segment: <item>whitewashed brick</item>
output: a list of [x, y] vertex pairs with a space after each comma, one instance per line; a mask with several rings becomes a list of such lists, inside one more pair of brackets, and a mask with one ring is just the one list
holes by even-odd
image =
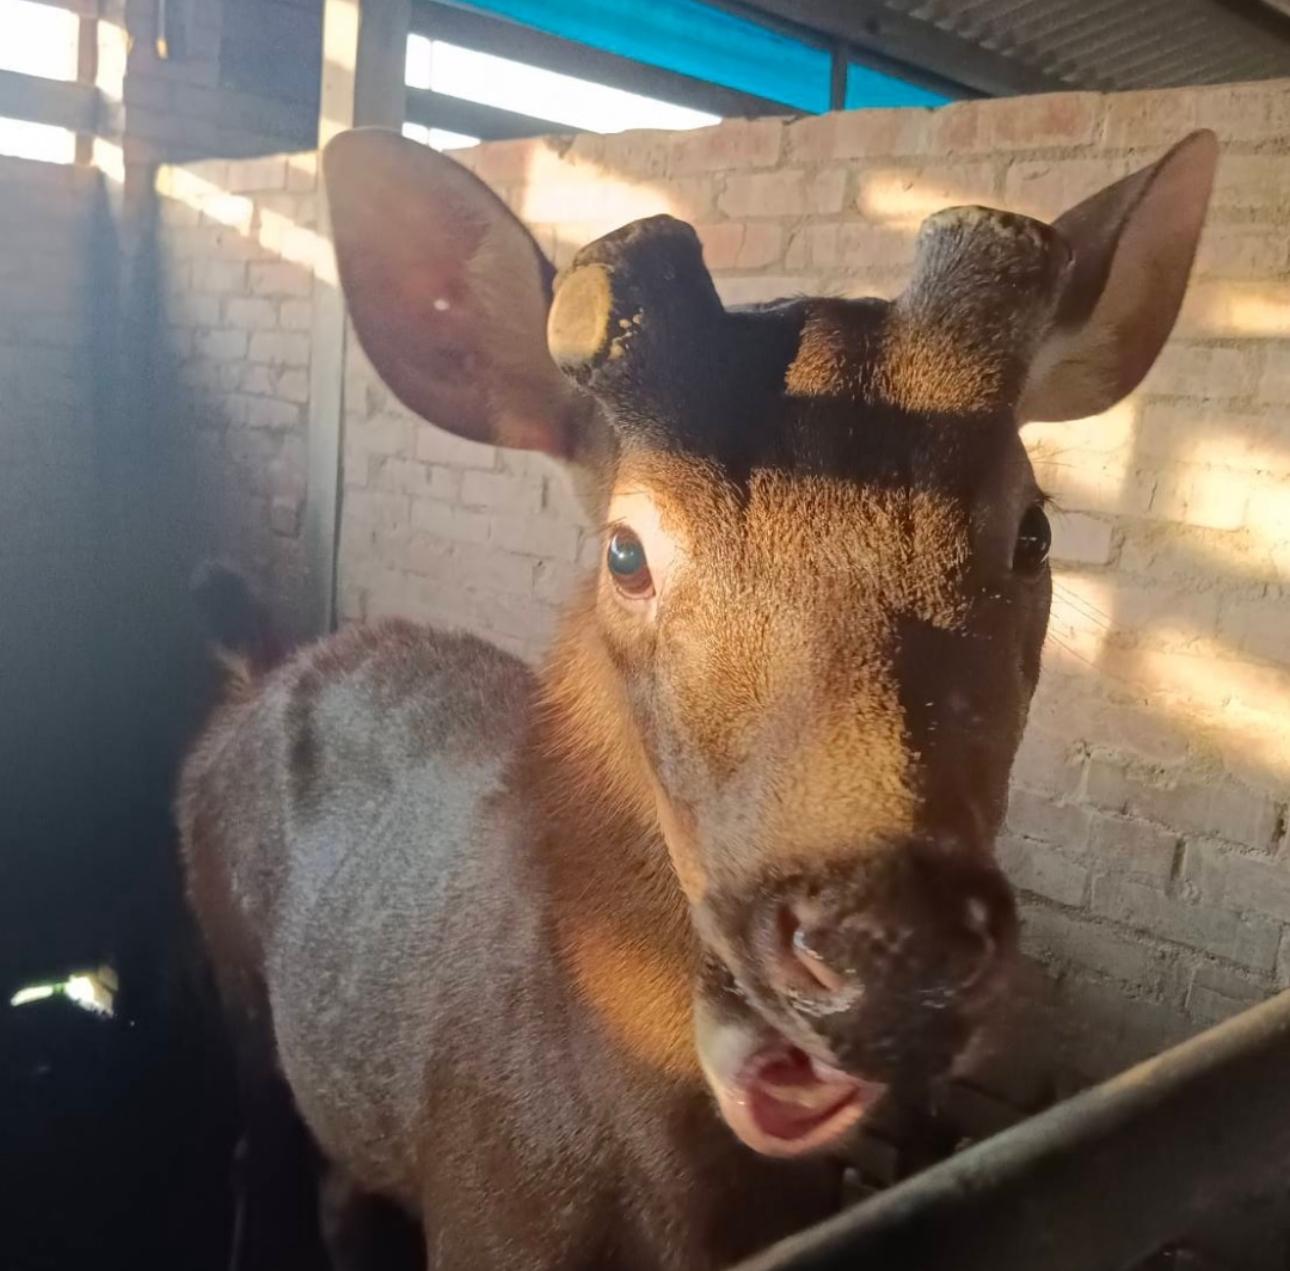
[[1048, 843], [1068, 851], [1078, 851], [1086, 845], [1089, 835], [1090, 810], [1076, 804], [1064, 803], [1027, 790], [1015, 788], [1011, 792], [1006, 824], [1016, 834]]
[[273, 532], [286, 537], [295, 537], [299, 532], [303, 505], [303, 501], [298, 497], [278, 496], [272, 499], [270, 516]]
[[1173, 901], [1150, 884], [1106, 876], [1094, 879], [1092, 905], [1094, 912], [1122, 922], [1129, 926], [1177, 943], [1194, 947], [1256, 970], [1269, 972], [1274, 968], [1280, 935], [1280, 925], [1262, 918], [1236, 915], [1227, 911]]
[[1095, 971], [1131, 985], [1156, 989], [1163, 984], [1171, 960], [1169, 954], [1139, 936], [1132, 936], [1088, 917], [1033, 903], [1023, 910], [1022, 948], [1047, 959], [1057, 958], [1064, 962]]
[[845, 199], [847, 172], [838, 168], [813, 174], [803, 170], [789, 170], [727, 177], [723, 192], [718, 201], [721, 210], [731, 217], [747, 218], [801, 215], [808, 212], [818, 214], [834, 214], [841, 211]]
[[1201, 783], [1152, 784], [1136, 780], [1121, 766], [1094, 760], [1089, 766], [1086, 792], [1091, 803], [1131, 816], [1140, 817], [1182, 830], [1220, 838], [1265, 849], [1271, 845], [1280, 825], [1281, 807], [1269, 797], [1230, 780]]
[[417, 496], [424, 496], [428, 493], [429, 473], [426, 465], [400, 454], [392, 454], [370, 459], [369, 465], [369, 484], [372, 488], [395, 490]]
[[1290, 923], [1290, 862], [1257, 858], [1211, 843], [1198, 842], [1187, 844], [1183, 877], [1202, 903], [1238, 911], [1264, 915], [1284, 923]]
[[1211, 1027], [1250, 1007], [1269, 995], [1269, 986], [1265, 981], [1241, 974], [1225, 967], [1201, 965], [1194, 970], [1185, 1001], [1185, 1008], [1189, 1017], [1201, 1027]]
[[537, 556], [571, 563], [577, 560], [580, 530], [577, 526], [548, 516], [495, 516], [492, 523], [492, 541], [502, 550], [528, 556]]
[[274, 155], [261, 158], [229, 161], [227, 172], [227, 190], [241, 193], [282, 190], [286, 188], [287, 174], [287, 161], [285, 155]]
[[1058, 511], [1050, 517], [1052, 532], [1052, 545], [1051, 554], [1054, 560], [1069, 563], [1100, 565], [1110, 562], [1113, 547], [1114, 527], [1111, 521], [1078, 513]]
[[1104, 867], [1126, 875], [1150, 879], [1162, 884], [1169, 878], [1173, 870], [1180, 840], [1178, 832], [1128, 817], [1092, 814], [1090, 822], [1090, 852]]
[[251, 360], [273, 365], [308, 366], [310, 353], [310, 341], [305, 335], [283, 332], [258, 332], [251, 337], [248, 354]]
[[498, 451], [496, 447], [457, 436], [443, 429], [427, 425], [418, 425], [415, 439], [416, 457], [424, 462], [462, 469], [494, 470], [498, 463]]
[[412, 523], [414, 528], [445, 540], [483, 544], [489, 540], [492, 521], [488, 513], [471, 511], [435, 500], [423, 499], [414, 500], [412, 507]]
[[279, 324], [284, 330], [301, 331], [306, 331], [311, 328], [313, 320], [313, 307], [311, 303], [304, 301], [282, 301], [279, 310]]
[[497, 473], [467, 471], [462, 476], [461, 500], [465, 506], [502, 510], [511, 513], [536, 512], [541, 508], [542, 488], [540, 481]]
[[274, 430], [294, 429], [302, 424], [302, 412], [300, 406], [288, 401], [281, 401], [268, 398], [252, 398], [245, 403], [244, 417], [246, 425], [251, 428]]
[[347, 421], [346, 436], [349, 441], [366, 452], [383, 455], [405, 455], [411, 450], [415, 427], [411, 419], [404, 415], [383, 415], [351, 417]]
[[278, 325], [278, 308], [272, 301], [243, 297], [233, 297], [226, 301], [224, 316], [227, 323], [231, 326], [254, 331], [274, 330]]
[[245, 331], [229, 329], [211, 331], [201, 331], [196, 334], [194, 341], [195, 351], [201, 356], [212, 361], [231, 361], [246, 358], [249, 337]]
[[1004, 835], [998, 841], [997, 852], [1000, 865], [1014, 886], [1064, 905], [1079, 906], [1085, 902], [1088, 889], [1089, 873], [1088, 868], [1035, 841]]
[[242, 294], [246, 286], [246, 267], [244, 263], [213, 258], [193, 261], [191, 270], [192, 286], [195, 291], [225, 294]]
[[314, 278], [312, 274], [305, 266], [284, 262], [273, 261], [249, 264], [247, 268], [249, 288], [253, 295], [271, 297], [306, 297], [312, 295]]

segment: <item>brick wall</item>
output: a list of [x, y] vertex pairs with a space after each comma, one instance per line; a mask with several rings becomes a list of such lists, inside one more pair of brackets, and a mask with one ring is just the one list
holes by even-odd
[[[495, 143], [459, 156], [504, 196], [560, 264], [584, 241], [637, 216], [665, 210], [695, 222], [726, 301], [751, 301], [798, 291], [892, 295], [903, 282], [918, 221], [944, 204], [977, 200], [1049, 217], [1159, 152], [1195, 125], [1214, 126], [1225, 144], [1217, 191], [1193, 287], [1175, 337], [1139, 394], [1101, 418], [1025, 430], [1041, 480], [1055, 497], [1055, 598], [1046, 670], [1019, 762], [1003, 857], [1024, 898], [1028, 947], [1036, 958], [1018, 1028], [1047, 1041], [1052, 1065], [1075, 1081], [1119, 1066], [1290, 983], [1290, 846], [1285, 833], [1290, 774], [1290, 641], [1284, 636], [1290, 606], [1290, 85], [1274, 84], [1112, 96], [1074, 95], [955, 105], [944, 110], [851, 113], [794, 121], [730, 122], [702, 132]], [[570, 582], [597, 553], [561, 480], [542, 460], [460, 441], [417, 423], [389, 397], [351, 341], [346, 379], [340, 606], [346, 621], [397, 612], [476, 629], [527, 656], [539, 655]]]
[[202, 549], [240, 562], [272, 598], [287, 627], [303, 628], [305, 563], [301, 532], [306, 485], [306, 438], [315, 273], [331, 274], [330, 246], [316, 234], [316, 159], [312, 153], [202, 162], [161, 169], [157, 178], [160, 269], [175, 425], [198, 474], [193, 512]]
[[[305, 407], [309, 369], [308, 333], [312, 279], [314, 156], [278, 154], [317, 143], [323, 0], [211, 0], [173, 4], [170, 57], [157, 50], [159, 6], [136, 0], [103, 0], [96, 77], [104, 105], [95, 157], [108, 175], [118, 263], [117, 300], [125, 337], [112, 352], [118, 382], [109, 415], [120, 422], [120, 443], [109, 451], [120, 471], [105, 475], [106, 490], [136, 489], [134, 504], [117, 508], [123, 529], [117, 568], [132, 571], [141, 590], [134, 598], [164, 628], [173, 615], [159, 597], [186, 590], [178, 571], [200, 555], [226, 554], [240, 560], [277, 602], [279, 621], [288, 632], [303, 629], [304, 562], [299, 526], [305, 491]], [[144, 510], [167, 524], [168, 555], [152, 541]], [[192, 162], [188, 172], [166, 164]]]

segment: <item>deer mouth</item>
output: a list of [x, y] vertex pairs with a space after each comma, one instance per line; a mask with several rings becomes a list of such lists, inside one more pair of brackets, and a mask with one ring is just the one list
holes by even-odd
[[845, 1073], [780, 1037], [752, 1054], [736, 1073], [732, 1081], [715, 1089], [722, 1114], [728, 1125], [744, 1143], [765, 1156], [796, 1157], [822, 1151], [840, 1142], [860, 1121], [886, 1090], [886, 1086]]

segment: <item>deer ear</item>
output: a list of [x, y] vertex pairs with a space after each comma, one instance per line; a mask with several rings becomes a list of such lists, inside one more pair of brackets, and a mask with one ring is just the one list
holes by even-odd
[[570, 457], [574, 430], [573, 392], [547, 353], [545, 330], [554, 270], [524, 227], [487, 187], [459, 164], [392, 131], [360, 129], [338, 135], [323, 151], [323, 169], [340, 280], [358, 339], [385, 383], [406, 406], [441, 428], [476, 441]]
[[1049, 333], [1034, 357], [1019, 408], [1020, 420], [1061, 421], [1100, 413], [1131, 392], [1147, 374], [1172, 330], [1183, 299], [1209, 200], [1217, 158], [1215, 134], [1202, 130], [1189, 136], [1153, 165], [1110, 186], [1062, 215], [1053, 225], [1073, 251], [1070, 272]]

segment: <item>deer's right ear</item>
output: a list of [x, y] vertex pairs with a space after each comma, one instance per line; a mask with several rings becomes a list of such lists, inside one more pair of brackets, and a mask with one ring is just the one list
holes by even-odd
[[440, 428], [477, 441], [570, 458], [574, 443], [574, 394], [551, 360], [544, 337], [554, 270], [526, 229], [484, 184], [458, 164], [423, 145], [386, 130], [358, 129], [338, 135], [324, 150], [322, 161], [340, 282], [359, 341], [385, 383], [405, 405]]
[[1172, 330], [1183, 299], [1210, 196], [1217, 158], [1217, 142], [1214, 133], [1204, 130], [1190, 135], [1154, 164], [1104, 189], [1058, 218], [1054, 226], [1072, 250], [1072, 266], [1050, 332], [1034, 359], [1018, 411], [1021, 420], [1061, 421], [1101, 413], [1136, 388], [1151, 367]]

